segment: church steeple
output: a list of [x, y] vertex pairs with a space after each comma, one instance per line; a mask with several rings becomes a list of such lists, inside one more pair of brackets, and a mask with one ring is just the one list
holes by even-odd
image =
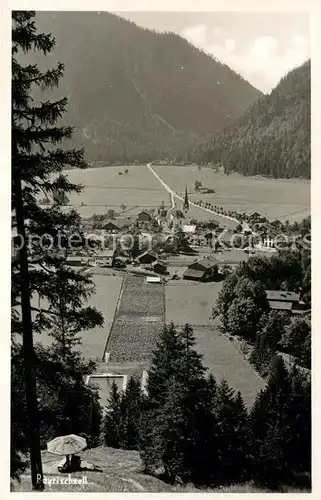
[[184, 199], [183, 208], [184, 212], [190, 211], [189, 210], [189, 203], [188, 196], [187, 187], [186, 185], [185, 191], [185, 195]]

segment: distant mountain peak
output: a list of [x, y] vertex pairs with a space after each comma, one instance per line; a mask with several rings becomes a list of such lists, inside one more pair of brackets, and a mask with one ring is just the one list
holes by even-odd
[[59, 94], [69, 96], [68, 112], [63, 121], [75, 127], [74, 146], [84, 146], [87, 156], [91, 160], [121, 161], [125, 162], [136, 161], [142, 162], [166, 156], [183, 154], [193, 145], [197, 144], [201, 138], [220, 130], [242, 114], [246, 108], [261, 97], [262, 93], [225, 65], [199, 50], [179, 35], [172, 33], [159, 33], [139, 27], [132, 22], [106, 12], [56, 12], [37, 12], [36, 23], [41, 31], [52, 33], [56, 39], [56, 47], [46, 64], [52, 65], [60, 59], [65, 65], [66, 71], [60, 85]]

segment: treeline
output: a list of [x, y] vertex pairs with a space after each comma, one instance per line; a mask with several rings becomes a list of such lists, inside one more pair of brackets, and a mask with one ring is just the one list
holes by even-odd
[[120, 393], [114, 384], [108, 404], [104, 425], [105, 444], [112, 447], [139, 450], [146, 473], [155, 475], [170, 483], [192, 483], [200, 487], [211, 487], [250, 482], [275, 490], [285, 491], [287, 487], [297, 485], [308, 487], [310, 479], [311, 457], [311, 407], [310, 382], [294, 367], [288, 372], [281, 358], [275, 357], [265, 389], [258, 394], [252, 408], [246, 409], [240, 393], [235, 393], [224, 380], [218, 381], [211, 375], [207, 376], [201, 357], [194, 349], [195, 342], [192, 329], [188, 324], [179, 332], [172, 324], [165, 327], [155, 351], [147, 382], [146, 392], [142, 393], [138, 382], [132, 378], [125, 392]]
[[309, 314], [302, 316], [291, 316], [288, 312], [271, 309], [266, 296], [266, 290], [274, 290], [293, 291], [299, 293], [307, 309], [311, 308], [311, 257], [309, 252], [286, 250], [267, 258], [259, 257], [251, 257], [248, 262], [241, 263], [235, 271], [227, 277], [219, 294], [218, 299], [213, 309], [213, 314], [220, 319], [221, 330], [226, 334], [238, 337], [244, 340], [250, 350], [249, 360], [263, 377], [269, 374], [274, 357], [276, 353], [284, 353], [294, 357], [298, 365], [309, 370], [311, 366], [311, 320]]
[[[202, 52], [179, 36], [172, 33], [159, 33], [139, 27], [133, 23], [106, 12], [37, 12], [36, 21], [42, 31], [53, 33], [57, 43], [51, 55], [51, 64], [61, 60], [65, 63], [67, 70], [59, 90], [58, 97], [67, 95], [69, 100], [68, 112], [63, 120], [74, 125], [75, 131], [71, 144], [76, 147], [84, 146], [88, 160], [128, 163], [137, 162], [142, 163], [183, 153], [198, 143], [201, 137], [219, 130], [241, 115], [247, 107], [257, 100], [262, 94], [228, 67]], [[35, 62], [47, 63], [36, 57]]]
[[239, 118], [232, 124], [209, 140], [196, 147], [192, 153], [187, 155], [188, 160], [204, 165], [208, 164], [213, 167], [224, 167], [226, 173], [237, 172], [246, 175], [257, 175], [270, 176], [274, 178], [290, 178], [297, 177], [310, 178], [311, 167], [310, 162], [310, 126], [311, 114], [310, 110], [311, 98], [310, 80], [311, 65], [309, 60], [301, 66], [295, 69], [285, 76], [270, 94], [262, 97], [255, 103]]

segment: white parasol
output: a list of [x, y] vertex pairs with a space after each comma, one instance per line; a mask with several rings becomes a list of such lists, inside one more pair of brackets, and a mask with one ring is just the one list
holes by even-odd
[[69, 434], [71, 435], [60, 436], [52, 440], [47, 443], [47, 450], [52, 453], [59, 455], [71, 455], [77, 453], [81, 451], [87, 447], [87, 443], [85, 438], [73, 434]]

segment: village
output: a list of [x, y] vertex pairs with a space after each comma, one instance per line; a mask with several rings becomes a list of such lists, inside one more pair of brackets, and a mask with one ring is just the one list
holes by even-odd
[[[198, 349], [203, 355], [208, 368], [218, 378], [224, 377], [233, 388], [241, 391], [247, 405], [251, 406], [258, 390], [263, 387], [262, 382], [244, 358], [241, 346], [231, 339], [219, 333], [218, 323], [213, 316], [213, 307], [223, 285], [225, 278], [243, 262], [247, 262], [250, 256], [272, 257], [276, 252], [273, 235], [277, 236], [277, 231], [266, 232], [266, 220], [257, 213], [247, 215], [241, 214], [233, 227], [224, 224], [224, 215], [216, 219], [210, 213], [207, 220], [196, 220], [190, 213], [189, 195], [186, 187], [182, 204], [169, 209], [163, 201], [157, 210], [144, 209], [130, 215], [125, 209], [119, 214], [109, 209], [105, 215], [96, 214], [82, 221], [82, 232], [87, 244], [81, 251], [76, 250], [66, 258], [69, 265], [80, 267], [92, 274], [97, 291], [91, 300], [93, 305], [100, 307], [106, 319], [105, 327], [84, 334], [82, 341], [84, 355], [97, 361], [97, 373], [88, 376], [87, 383], [99, 387], [101, 400], [108, 400], [113, 381], [121, 389], [125, 389], [130, 376], [134, 375], [140, 378], [143, 391], [147, 381], [149, 364], [159, 335], [164, 325], [173, 322], [178, 328], [188, 323], [193, 327]], [[306, 314], [306, 308], [298, 293], [279, 290], [265, 290], [271, 310], [286, 312], [292, 316]], [[230, 364], [242, 366], [242, 376], [237, 376]]]
[[[88, 266], [92, 268], [110, 268], [117, 271], [156, 276], [163, 282], [172, 279], [182, 279], [203, 282], [213, 280], [220, 281], [241, 262], [246, 262], [250, 255], [271, 255], [276, 252], [272, 238], [263, 238], [255, 244], [249, 244], [249, 235], [254, 233], [242, 229], [239, 223], [233, 230], [210, 216], [207, 220], [198, 221], [190, 215], [187, 188], [182, 209], [166, 207], [163, 201], [158, 210], [144, 210], [126, 217], [126, 213], [118, 214], [109, 209], [105, 215], [94, 214], [91, 218], [83, 220], [82, 229], [84, 237], [87, 241], [87, 251], [76, 251], [67, 257], [68, 264], [75, 266]], [[247, 240], [249, 245], [243, 245]]]

